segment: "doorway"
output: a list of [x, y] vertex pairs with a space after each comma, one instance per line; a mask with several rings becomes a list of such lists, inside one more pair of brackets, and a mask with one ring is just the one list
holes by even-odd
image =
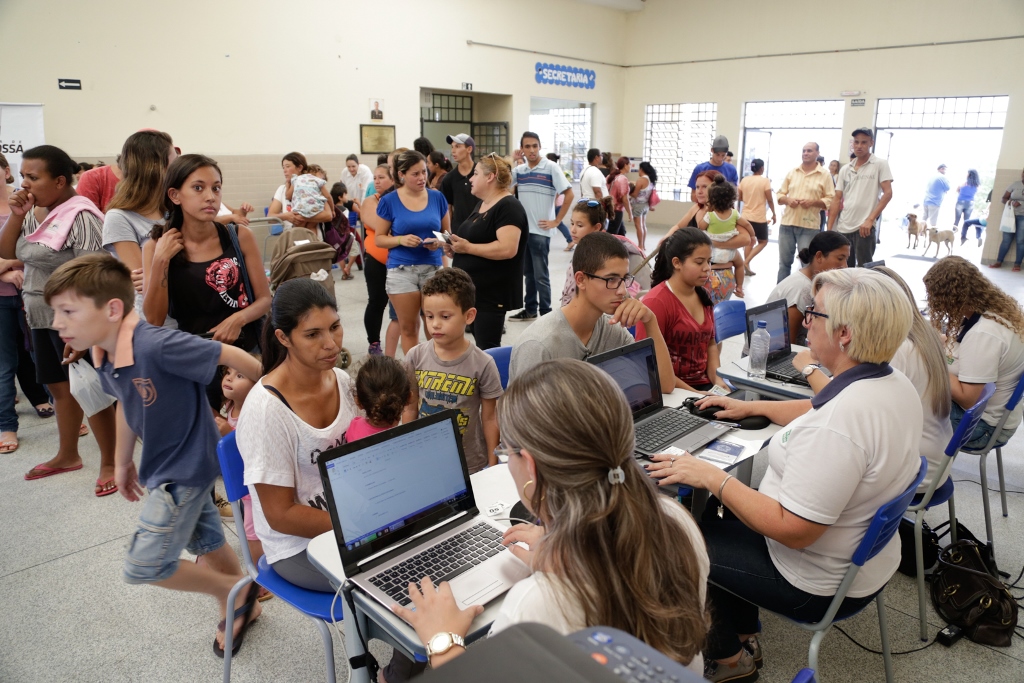
[[737, 169], [741, 178], [751, 174], [750, 163], [755, 157], [765, 161], [765, 176], [771, 180], [773, 189], [777, 190], [790, 170], [801, 164], [801, 151], [805, 143], [812, 141], [818, 143], [820, 155], [824, 157], [826, 167], [830, 160], [839, 158], [842, 136], [842, 128], [845, 104], [844, 100], [823, 100], [815, 101], [749, 102], [745, 104], [744, 117], [743, 153]]
[[477, 159], [492, 152], [504, 157], [509, 154], [508, 128], [512, 113], [512, 96], [492, 93], [472, 93], [421, 88], [421, 135], [431, 141], [434, 147], [449, 156], [450, 144], [446, 141], [449, 135], [466, 134], [472, 136], [477, 144], [473, 154]]
[[541, 139], [542, 154], [553, 152], [559, 156], [559, 164], [563, 171], [571, 174], [573, 180], [577, 181], [587, 164], [586, 153], [591, 144], [592, 128], [592, 104], [578, 101], [533, 97], [531, 101], [531, 112], [529, 122], [529, 130], [538, 134]]

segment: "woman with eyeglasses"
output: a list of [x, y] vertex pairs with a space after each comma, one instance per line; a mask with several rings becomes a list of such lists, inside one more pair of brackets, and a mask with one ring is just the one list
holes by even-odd
[[[714, 681], [753, 681], [763, 661], [757, 634], [759, 606], [805, 623], [820, 621], [838, 589], [856, 549], [877, 510], [903, 492], [919, 473], [923, 419], [921, 402], [912, 381], [889, 365], [913, 329], [913, 305], [894, 280], [865, 268], [826, 271], [814, 278], [814, 302], [804, 310], [811, 359], [828, 369], [834, 377], [810, 402], [780, 401], [759, 410], [784, 427], [768, 445], [768, 468], [758, 490], [743, 485], [718, 467], [690, 456], [657, 455], [647, 470], [662, 484], [686, 484], [714, 493], [701, 522], [711, 561], [708, 592], [714, 618], [707, 645], [705, 678]], [[859, 611], [881, 591], [900, 563], [899, 540], [895, 539], [861, 567], [836, 615], [839, 619]], [[737, 401], [709, 396], [698, 405], [735, 408]]]
[[526, 211], [521, 203], [509, 190], [512, 179], [512, 167], [501, 157], [491, 153], [478, 161], [470, 179], [472, 194], [481, 201], [464, 222], [455, 229], [445, 250], [452, 258], [452, 266], [463, 269], [472, 279], [476, 288], [476, 317], [473, 323], [473, 334], [479, 349], [499, 348], [507, 311], [523, 307], [522, 273], [529, 228]]
[[[661, 495], [633, 460], [634, 432], [631, 411], [620, 388], [606, 374], [582, 361], [565, 359], [540, 364], [513, 380], [498, 407], [503, 443], [496, 452], [508, 456], [508, 467], [524, 505], [543, 525], [520, 523], [506, 530], [503, 543], [534, 571], [507, 593], [500, 613], [490, 629], [492, 634], [521, 622], [543, 623], [565, 635], [589, 626], [606, 625], [628, 632], [696, 672], [703, 671], [701, 650], [708, 624], [705, 598], [708, 558], [697, 526], [687, 511], [668, 496]], [[465, 636], [474, 617], [482, 611], [482, 606], [460, 611], [446, 582], [435, 587], [429, 577], [408, 587], [416, 611], [395, 606], [395, 613], [410, 623], [425, 644], [438, 634]], [[430, 656], [430, 665], [436, 668], [465, 652], [463, 646], [454, 645], [444, 653]]]
[[[654, 312], [672, 360], [676, 388], [705, 393], [717, 385], [728, 391], [727, 384], [716, 374], [720, 363], [720, 353], [715, 338], [714, 312], [710, 297], [703, 287], [710, 273], [712, 243], [707, 234], [695, 228], [684, 228], [661, 242], [655, 263], [652, 281], [654, 286], [642, 301]], [[638, 341], [648, 335], [643, 325], [638, 325], [636, 335]]]

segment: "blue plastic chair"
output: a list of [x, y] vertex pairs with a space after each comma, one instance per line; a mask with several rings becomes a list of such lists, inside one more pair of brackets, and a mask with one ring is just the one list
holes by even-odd
[[[233, 510], [236, 529], [240, 542], [244, 566], [248, 575], [239, 580], [231, 590], [227, 602], [227, 613], [232, 615], [237, 593], [253, 581], [272, 592], [276, 597], [310, 618], [318, 627], [324, 646], [327, 670], [327, 680], [331, 683], [336, 682], [333, 641], [327, 622], [332, 620], [332, 605], [334, 594], [308, 590], [288, 582], [270, 567], [265, 557], [260, 558], [258, 566], [254, 566], [245, 535], [241, 498], [249, 493], [244, 483], [244, 465], [236, 444], [236, 433], [232, 432], [220, 440], [217, 450], [227, 497]], [[231, 628], [225, 628], [224, 683], [230, 683], [233, 633]], [[333, 612], [335, 622], [341, 622], [343, 617], [343, 600], [338, 600]]]
[[746, 332], [746, 304], [742, 301], [729, 300], [721, 302], [714, 306], [715, 334], [716, 344], [726, 339]]
[[797, 674], [794, 678], [791, 683], [816, 683], [815, 672], [811, 669], [805, 668], [800, 671]]
[[498, 369], [503, 389], [507, 387], [509, 376], [509, 368], [512, 350], [513, 346], [503, 346], [485, 350], [485, 352], [494, 359]]
[[944, 452], [947, 457], [925, 492], [915, 496], [907, 512], [913, 513], [918, 596], [919, 602], [920, 636], [922, 641], [928, 641], [928, 625], [926, 619], [926, 603], [923, 552], [922, 527], [925, 512], [930, 508], [948, 502], [950, 531], [952, 541], [956, 541], [956, 521], [953, 479], [947, 475], [954, 459], [964, 444], [968, 442], [988, 403], [995, 390], [995, 383], [990, 383], [985, 385], [975, 405], [966, 411]]
[[980, 456], [980, 481], [982, 485], [983, 505], [986, 525], [987, 541], [994, 553], [994, 541], [992, 528], [986, 463], [988, 454], [995, 448], [1003, 518], [1008, 516], [1006, 497], [1006, 491], [1001, 452], [1002, 444], [996, 445], [1003, 428], [1010, 414], [1020, 402], [1024, 393], [1024, 375], [1022, 375], [1005, 407], [1005, 411], [995, 427], [993, 434], [988, 443], [982, 449], [971, 449], [963, 448], [960, 452]]
[[[809, 648], [808, 665], [811, 672], [816, 676], [818, 671], [818, 657], [821, 642], [836, 620], [836, 615], [860, 568], [887, 546], [897, 532], [900, 521], [907, 509], [918, 487], [925, 478], [927, 471], [927, 460], [920, 456], [920, 466], [918, 475], [905, 491], [877, 511], [852, 557], [850, 565], [826, 613], [817, 623], [800, 622], [784, 615], [777, 615], [807, 630], [814, 632]], [[875, 599], [877, 607], [886, 678], [887, 683], [893, 683], [893, 673], [884, 602], [884, 586]], [[845, 619], [855, 616], [857, 612], [841, 618]], [[807, 681], [798, 676], [796, 680]]]

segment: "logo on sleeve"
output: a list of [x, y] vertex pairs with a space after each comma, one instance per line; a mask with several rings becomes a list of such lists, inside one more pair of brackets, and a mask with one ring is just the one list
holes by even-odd
[[132, 380], [133, 384], [141, 397], [143, 402], [143, 407], [148, 407], [154, 404], [157, 399], [157, 391], [151, 379], [145, 378], [137, 378]]

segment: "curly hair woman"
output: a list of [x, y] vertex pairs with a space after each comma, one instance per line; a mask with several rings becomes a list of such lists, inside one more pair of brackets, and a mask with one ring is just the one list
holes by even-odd
[[[996, 389], [966, 448], [983, 448], [987, 443], [1004, 412], [1006, 403], [1024, 372], [1024, 311], [1016, 300], [989, 281], [976, 266], [959, 256], [951, 256], [939, 261], [929, 270], [924, 279], [932, 324], [947, 336], [945, 340], [953, 403], [949, 419], [955, 429], [966, 409], [974, 405], [987, 382], [995, 382]], [[1018, 406], [1008, 418], [996, 443], [1000, 446], [1007, 442], [1021, 421], [1022, 405]]]

